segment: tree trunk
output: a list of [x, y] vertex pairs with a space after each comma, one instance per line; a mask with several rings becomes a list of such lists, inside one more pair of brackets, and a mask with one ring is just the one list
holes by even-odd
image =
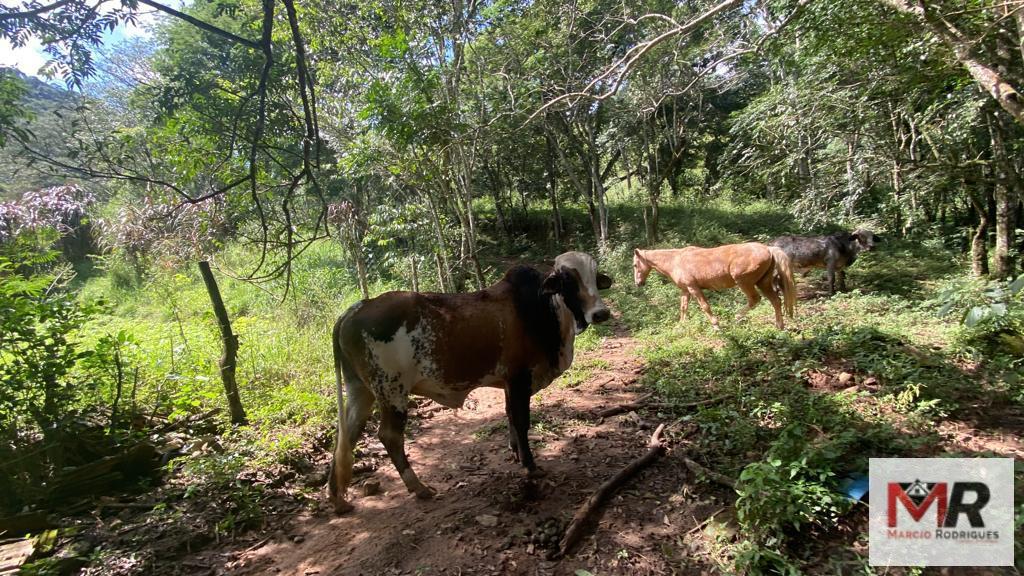
[[[455, 178], [454, 189], [456, 200], [454, 204], [463, 231], [462, 264], [469, 260], [478, 290], [482, 290], [484, 286], [484, 279], [476, 248], [475, 220], [472, 202], [472, 193], [468, 179], [468, 175], [463, 174], [452, 174]], [[459, 164], [455, 166], [463, 166]]]
[[[596, 243], [600, 244], [600, 227], [598, 214], [594, 201], [594, 176], [601, 169], [591, 161], [590, 155], [582, 151], [577, 155], [585, 165], [580, 171], [586, 178], [585, 181], [576, 171], [574, 166], [570, 163], [561, 146], [556, 146], [555, 150], [567, 176], [576, 189], [585, 199]], [[566, 128], [567, 134], [570, 129]]]
[[649, 166], [646, 181], [643, 183], [647, 193], [647, 200], [650, 208], [649, 215], [646, 207], [644, 211], [645, 235], [648, 246], [651, 246], [658, 241], [659, 223], [658, 197], [660, 192], [661, 180], [658, 175], [649, 168], [653, 167], [653, 163], [648, 162]]
[[658, 195], [653, 193], [649, 195], [651, 214], [648, 233], [649, 241], [652, 244], [657, 242], [659, 238], [659, 214]]
[[509, 238], [510, 236], [509, 224], [505, 216], [499, 191], [496, 185], [492, 187], [492, 195], [495, 206], [495, 211], [498, 225], [498, 229], [504, 238]]
[[972, 192], [968, 192], [971, 203], [978, 217], [978, 224], [972, 238], [971, 251], [972, 271], [973, 275], [978, 277], [987, 276], [989, 272], [988, 263], [987, 238], [988, 222], [987, 210], [975, 196]]
[[220, 329], [224, 352], [219, 361], [220, 372], [229, 406], [232, 424], [243, 425], [247, 424], [247, 418], [241, 402], [235, 376], [237, 356], [239, 345], [238, 337], [233, 333], [227, 311], [208, 261], [200, 261], [198, 265], [206, 287]]
[[556, 244], [560, 244], [563, 227], [558, 205], [557, 190], [557, 176], [555, 160], [556, 154], [554, 150], [555, 144], [549, 131], [545, 130], [545, 138], [547, 146], [546, 163], [549, 196], [552, 210], [552, 219], [553, 237]]
[[999, 119], [995, 114], [988, 114], [988, 121], [992, 146], [994, 175], [995, 225], [996, 240], [995, 245], [994, 276], [999, 279], [1010, 278], [1014, 272], [1014, 264], [1011, 253], [1011, 246], [1013, 242], [1014, 227], [1013, 218], [1015, 184], [1017, 180], [1015, 171], [1008, 156]]
[[438, 274], [439, 292], [445, 292], [449, 291], [445, 281], [446, 277], [445, 270], [443, 266], [441, 256], [435, 251], [435, 262]]
[[418, 278], [417, 259], [416, 253], [414, 253], [410, 255], [411, 264], [412, 286], [412, 292], [419, 292]]
[[847, 144], [848, 152], [846, 162], [846, 181], [847, 192], [846, 215], [847, 219], [852, 219], [854, 212], [854, 208], [858, 194], [857, 181], [854, 162], [857, 143], [857, 139], [855, 135]]
[[1014, 271], [1014, 263], [1010, 251], [1013, 231], [1012, 220], [1012, 207], [1010, 190], [1005, 181], [997, 181], [995, 187], [995, 202], [996, 208], [995, 229], [996, 233], [995, 252], [995, 278], [1004, 279], [1011, 277]]
[[606, 201], [606, 194], [604, 186], [599, 177], [595, 179], [595, 195], [597, 196], [599, 223], [599, 252], [603, 253], [607, 245], [609, 234], [608, 211]]
[[120, 344], [119, 342], [114, 352], [114, 362], [116, 373], [115, 392], [115, 396], [112, 403], [109, 429], [108, 434], [112, 435], [117, 426], [117, 422], [119, 418], [119, 407], [123, 391], [123, 365], [120, 350]]
[[359, 286], [363, 299], [368, 299], [369, 297], [365, 261], [362, 254], [361, 248], [358, 244], [352, 247], [352, 248], [357, 270], [357, 277]]
[[492, 167], [490, 162], [483, 162], [483, 170], [490, 176], [491, 184], [490, 188], [492, 197], [495, 205], [495, 212], [499, 231], [504, 238], [508, 239], [510, 235], [509, 219], [505, 216], [501, 194], [503, 184], [500, 170]]
[[971, 77], [1008, 113], [1020, 124], [1024, 124], [1024, 99], [1014, 86], [1008, 82], [995, 66], [983, 61], [975, 48], [975, 42], [966, 36], [945, 19], [929, 12], [925, 2], [916, 3], [909, 0], [882, 0], [897, 10], [914, 16], [928, 27], [930, 31], [952, 50], [957, 61], [966, 68]]
[[895, 226], [901, 236], [906, 236], [907, 228], [903, 223], [902, 188], [902, 168], [898, 159], [894, 158], [891, 174], [891, 180], [895, 209]]
[[439, 278], [439, 288], [441, 292], [446, 292], [450, 290], [452, 285], [452, 279], [449, 273], [450, 268], [448, 264], [446, 253], [447, 249], [443, 230], [440, 221], [436, 205], [429, 191], [426, 197], [437, 244], [437, 249], [435, 256]]

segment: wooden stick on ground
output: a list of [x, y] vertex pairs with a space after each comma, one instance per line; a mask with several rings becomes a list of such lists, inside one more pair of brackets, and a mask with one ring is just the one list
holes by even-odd
[[712, 398], [680, 404], [679, 403], [661, 402], [652, 403], [646, 401], [650, 395], [644, 397], [636, 401], [615, 406], [602, 410], [597, 413], [598, 418], [603, 418], [637, 410], [647, 407], [656, 408], [683, 409], [715, 404], [735, 395], [731, 393]]
[[687, 532], [687, 535], [692, 534], [696, 532], [709, 524], [713, 519], [726, 510], [726, 507], [721, 507], [709, 516], [695, 526]]
[[632, 402], [626, 403], [601, 410], [597, 414], [598, 418], [603, 418], [637, 410], [649, 404], [646, 402], [654, 394], [647, 394]]
[[585, 526], [604, 503], [616, 490], [640, 471], [661, 457], [665, 452], [665, 447], [662, 443], [661, 435], [666, 425], [660, 424], [650, 438], [648, 445], [648, 451], [642, 456], [634, 460], [612, 477], [603, 483], [577, 511], [566, 530], [557, 550], [550, 555], [548, 559], [557, 559], [562, 557], [579, 542], [583, 535]]

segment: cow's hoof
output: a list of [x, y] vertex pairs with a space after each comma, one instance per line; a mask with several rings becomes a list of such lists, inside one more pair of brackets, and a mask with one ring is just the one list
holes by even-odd
[[354, 510], [354, 506], [348, 502], [342, 500], [334, 502], [334, 510], [336, 515], [342, 515], [350, 512]]
[[547, 472], [543, 469], [539, 467], [534, 467], [533, 469], [529, 469], [526, 474], [527, 478], [532, 479], [536, 479], [543, 478], [547, 476]]

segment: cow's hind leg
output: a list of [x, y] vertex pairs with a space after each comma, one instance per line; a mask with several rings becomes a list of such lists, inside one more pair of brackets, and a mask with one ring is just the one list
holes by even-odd
[[329, 487], [336, 513], [341, 514], [352, 510], [353, 506], [345, 500], [347, 489], [351, 482], [355, 445], [363, 432], [368, 418], [371, 413], [375, 396], [356, 375], [345, 370], [345, 395], [344, 418], [339, 420], [333, 464], [329, 483]]
[[407, 418], [407, 412], [388, 405], [382, 405], [381, 412], [381, 423], [379, 433], [379, 437], [408, 490], [413, 493], [419, 498], [424, 499], [432, 498], [436, 493], [433, 489], [425, 485], [420, 481], [410, 465], [404, 447], [404, 435]]
[[834, 260], [830, 260], [826, 262], [826, 271], [828, 287], [828, 292], [830, 296], [834, 295], [836, 290], [836, 266]]

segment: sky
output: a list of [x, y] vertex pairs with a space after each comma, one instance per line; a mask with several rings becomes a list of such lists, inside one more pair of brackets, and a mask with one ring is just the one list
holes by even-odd
[[[0, 66], [7, 66], [16, 68], [26, 74], [39, 77], [39, 69], [48, 61], [48, 55], [43, 52], [42, 45], [37, 39], [33, 38], [26, 46], [15, 48], [5, 39], [0, 39]], [[105, 33], [102, 40], [105, 45], [115, 44], [124, 40], [139, 37], [149, 37], [151, 32], [147, 29], [156, 19], [155, 11], [146, 11], [139, 14], [138, 25], [127, 24], [117, 27], [114, 31]], [[19, 7], [24, 4], [19, 0], [0, 0], [0, 5], [7, 7]], [[169, 5], [178, 7], [183, 3], [179, 0], [172, 0]], [[115, 0], [111, 5], [121, 4]]]

